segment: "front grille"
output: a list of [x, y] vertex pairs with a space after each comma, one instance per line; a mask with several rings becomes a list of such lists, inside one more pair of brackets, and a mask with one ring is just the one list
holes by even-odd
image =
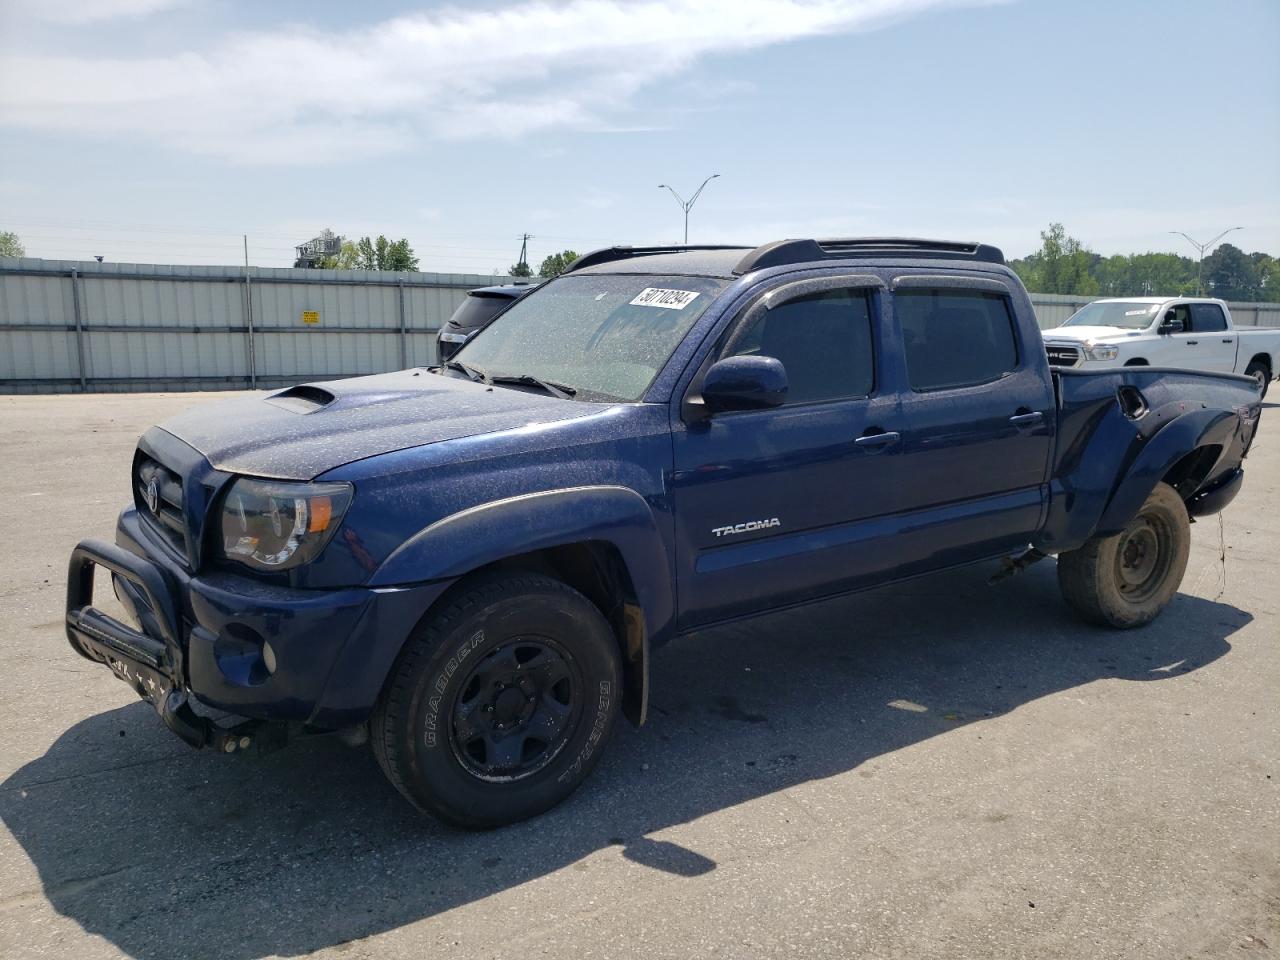
[[1060, 367], [1072, 367], [1077, 366], [1081, 363], [1082, 355], [1078, 347], [1066, 345], [1046, 344], [1046, 350], [1050, 365]]
[[185, 558], [187, 554], [187, 533], [183, 505], [183, 489], [180, 476], [155, 460], [140, 454], [135, 465], [135, 489], [138, 508], [142, 518]]

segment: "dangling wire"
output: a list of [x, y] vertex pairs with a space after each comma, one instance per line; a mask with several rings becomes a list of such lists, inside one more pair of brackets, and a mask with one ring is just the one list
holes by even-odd
[[1216, 601], [1223, 596], [1227, 587], [1227, 575], [1225, 533], [1223, 514], [1220, 511], [1217, 516], [1219, 521], [1220, 547], [1221, 581], [1221, 587], [1215, 598]]

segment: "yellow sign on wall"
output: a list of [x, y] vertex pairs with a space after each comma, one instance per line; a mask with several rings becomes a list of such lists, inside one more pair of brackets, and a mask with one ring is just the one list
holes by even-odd
[[320, 321], [320, 315], [318, 311], [302, 311], [301, 316], [302, 322], [307, 325], [317, 325]]

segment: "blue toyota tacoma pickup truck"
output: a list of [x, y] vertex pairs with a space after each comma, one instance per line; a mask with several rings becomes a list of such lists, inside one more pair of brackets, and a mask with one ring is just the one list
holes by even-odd
[[[1007, 572], [1054, 554], [1065, 601], [1091, 621], [1124, 629], [1151, 622], [1176, 593], [1188, 559], [1190, 518], [1219, 511], [1236, 495], [1261, 408], [1258, 383], [1244, 377], [1139, 367], [1095, 372], [1050, 369], [1027, 293], [990, 245], [890, 239], [780, 241], [760, 247], [611, 248], [583, 256], [561, 277], [522, 298], [443, 366], [304, 386], [195, 408], [144, 434], [132, 462], [134, 501], [120, 516], [114, 543], [86, 539], [71, 556], [66, 623], [71, 646], [128, 682], [187, 743], [229, 752], [323, 730], [369, 740], [389, 780], [415, 805], [454, 824], [484, 828], [535, 815], [565, 798], [593, 769], [618, 714], [644, 722], [651, 654], [667, 640], [702, 627], [976, 561], [1003, 559]], [[92, 605], [95, 569], [107, 570], [127, 616], [115, 619]]]

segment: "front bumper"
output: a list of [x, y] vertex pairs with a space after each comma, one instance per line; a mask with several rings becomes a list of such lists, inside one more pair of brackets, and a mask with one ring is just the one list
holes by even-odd
[[[69, 569], [66, 619], [68, 640], [78, 653], [104, 664], [155, 707], [167, 726], [193, 746], [214, 746], [229, 750], [226, 732], [192, 710], [190, 699], [240, 717], [335, 729], [363, 722], [369, 716], [406, 637], [430, 605], [448, 586], [448, 582], [373, 589], [360, 587], [323, 591], [278, 587], [224, 571], [192, 577], [156, 544], [132, 507], [121, 513], [115, 544], [86, 539], [73, 550]], [[110, 570], [117, 595], [136, 623], [125, 625], [93, 606], [94, 569]]]

